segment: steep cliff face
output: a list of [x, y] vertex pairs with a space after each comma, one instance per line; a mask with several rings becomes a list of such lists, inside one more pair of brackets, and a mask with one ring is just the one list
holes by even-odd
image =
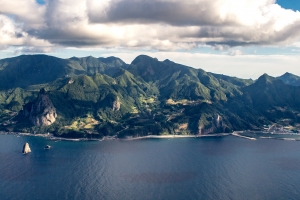
[[29, 119], [32, 123], [33, 125], [38, 126], [48, 126], [54, 123], [56, 119], [57, 115], [56, 110], [48, 95], [47, 95], [43, 89], [42, 89], [39, 94], [37, 98], [34, 102], [30, 102], [30, 103], [24, 106], [23, 112], [25, 116], [29, 117]]
[[111, 93], [107, 95], [103, 100], [99, 102], [99, 107], [106, 108], [104, 107], [109, 108], [110, 108], [114, 111], [119, 111], [121, 107], [121, 103], [120, 98], [115, 94]]
[[113, 101], [112, 105], [112, 109], [115, 111], [121, 110], [120, 109], [121, 104], [119, 98], [120, 97], [118, 97]]
[[214, 114], [214, 116], [211, 122], [210, 127], [208, 127], [204, 128], [203, 126], [199, 126], [198, 130], [198, 134], [200, 135], [204, 135], [212, 133], [224, 133], [225, 131], [226, 126], [223, 122], [223, 121], [222, 117], [218, 114]]

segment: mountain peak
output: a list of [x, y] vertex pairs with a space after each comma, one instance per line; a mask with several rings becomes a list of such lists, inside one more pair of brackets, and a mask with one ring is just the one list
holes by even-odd
[[265, 73], [259, 77], [256, 82], [258, 84], [265, 83], [263, 84], [270, 83], [271, 83], [275, 80], [277, 80], [273, 77], [268, 75], [268, 74]]
[[269, 80], [273, 78], [275, 78], [271, 76], [266, 73], [265, 73], [259, 77], [258, 80], [261, 79], [265, 79]]
[[300, 77], [291, 73], [287, 72], [281, 76], [280, 76], [276, 78], [282, 81], [286, 84], [294, 86], [300, 86]]
[[167, 59], [163, 61], [163, 63], [168, 64], [174, 63], [174, 62], [168, 59]]
[[283, 76], [294, 75], [292, 73], [286, 72], [287, 73], [283, 74]]
[[98, 59], [94, 57], [90, 55], [91, 56], [82, 57], [87, 60], [91, 60]]
[[102, 58], [104, 57], [99, 57], [98, 60], [108, 65], [112, 65], [120, 67], [120, 66], [125, 65], [127, 64], [121, 59], [117, 57], [111, 56], [110, 57]]
[[277, 77], [280, 78], [295, 78], [295, 77], [299, 78], [299, 77], [291, 73], [287, 72], [281, 76]]
[[131, 64], [135, 64], [134, 65], [141, 63], [148, 62], [159, 62], [157, 58], [153, 58], [149, 56], [145, 55], [140, 55], [138, 56], [133, 60]]

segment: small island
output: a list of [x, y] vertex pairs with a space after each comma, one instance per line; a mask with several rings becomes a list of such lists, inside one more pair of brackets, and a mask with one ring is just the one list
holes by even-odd
[[25, 154], [32, 152], [31, 151], [30, 147], [28, 143], [25, 143], [23, 147], [23, 149], [22, 153]]

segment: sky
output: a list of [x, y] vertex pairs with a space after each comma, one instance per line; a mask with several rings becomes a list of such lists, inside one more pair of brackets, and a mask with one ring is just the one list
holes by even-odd
[[138, 55], [143, 54], [163, 60], [168, 59], [178, 63], [202, 69], [211, 72], [244, 78], [257, 78], [264, 73], [274, 76], [279, 76], [288, 71], [300, 76], [300, 0], [190, 0], [186, 1], [178, 0], [21, 0], [0, 0], [0, 59], [17, 56], [23, 54], [45, 54], [63, 58], [92, 56], [97, 57], [117, 56], [129, 64]]

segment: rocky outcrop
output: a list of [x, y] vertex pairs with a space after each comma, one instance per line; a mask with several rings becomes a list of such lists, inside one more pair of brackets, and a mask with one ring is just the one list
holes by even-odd
[[112, 106], [113, 111], [117, 111], [120, 110], [121, 103], [120, 102], [119, 97], [117, 97], [116, 100], [113, 101]]
[[68, 84], [70, 84], [74, 83], [74, 80], [71, 78], [68, 82]]
[[109, 94], [101, 101], [99, 101], [99, 108], [106, 108], [104, 107], [112, 109], [114, 111], [119, 111], [121, 106], [121, 102], [119, 97], [115, 94], [111, 93]]
[[38, 126], [48, 126], [54, 123], [57, 117], [56, 109], [55, 108], [52, 102], [49, 97], [46, 93], [44, 89], [41, 89], [41, 90], [37, 98], [34, 102], [29, 103], [23, 107], [23, 112], [25, 116], [29, 117], [29, 119], [32, 123], [33, 125]]
[[222, 117], [218, 114], [215, 114], [214, 117], [214, 124], [216, 128], [222, 128], [223, 126], [223, 121]]
[[198, 129], [198, 134], [200, 135], [204, 135], [212, 133], [224, 133], [226, 128], [225, 123], [224, 125], [222, 117], [219, 114], [215, 114], [211, 123], [211, 126], [206, 127], [204, 128], [203, 126], [199, 126]]
[[30, 147], [28, 143], [25, 143], [23, 147], [22, 153], [23, 152], [25, 154], [32, 152], [31, 151]]

